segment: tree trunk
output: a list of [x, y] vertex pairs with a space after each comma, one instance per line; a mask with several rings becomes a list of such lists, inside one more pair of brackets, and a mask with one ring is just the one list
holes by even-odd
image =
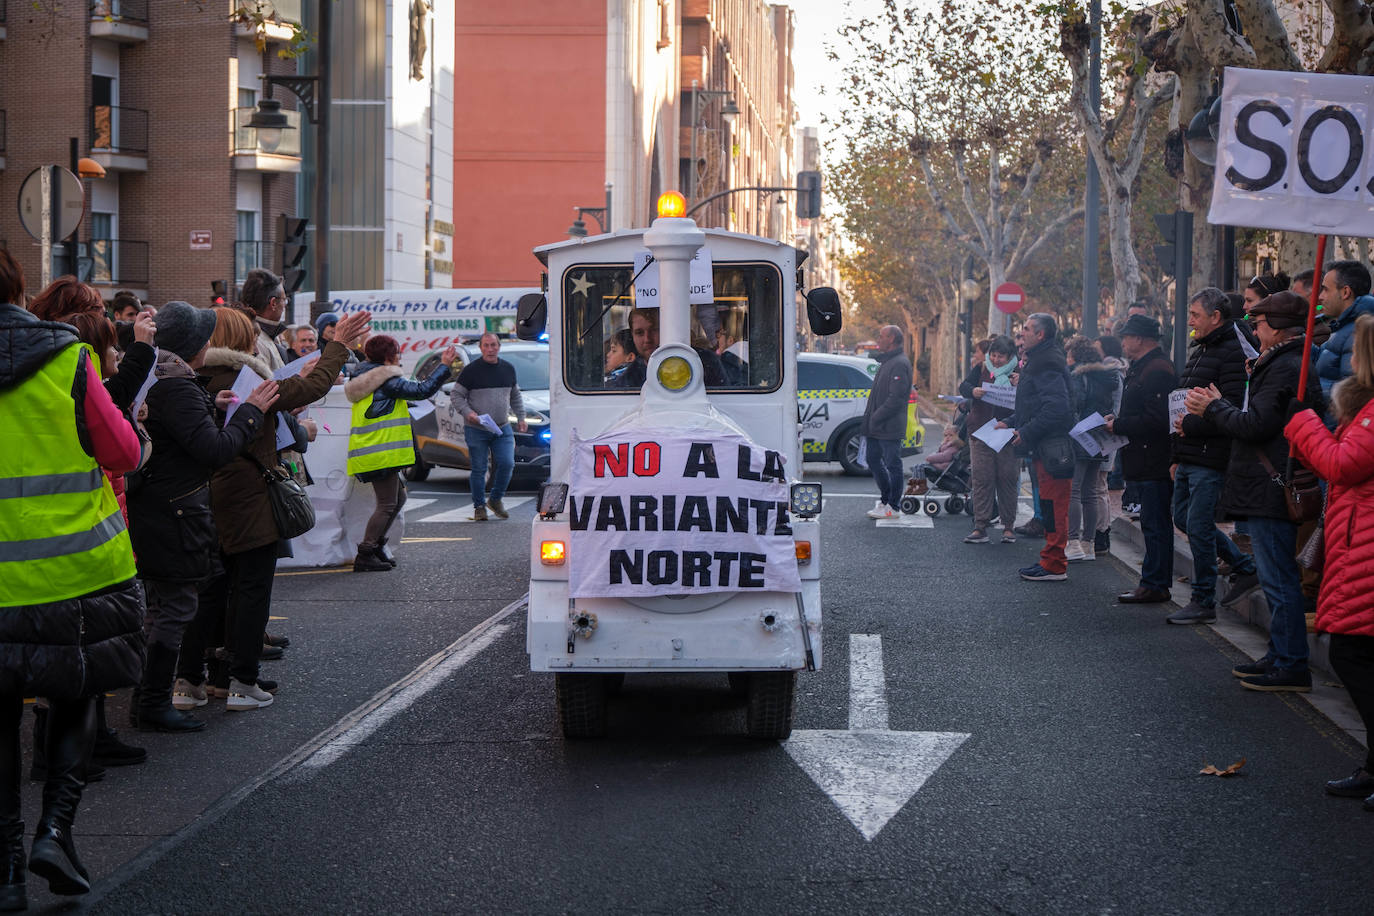
[[988, 259], [987, 264], [989, 273], [988, 286], [988, 322], [989, 336], [1004, 335], [1010, 334], [1011, 316], [997, 308], [995, 295], [997, 289], [1006, 279], [1006, 271], [1005, 264], [999, 259]]

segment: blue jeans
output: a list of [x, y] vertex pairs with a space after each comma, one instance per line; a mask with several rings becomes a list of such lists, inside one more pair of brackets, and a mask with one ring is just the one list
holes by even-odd
[[1173, 575], [1173, 530], [1170, 515], [1172, 482], [1166, 478], [1158, 480], [1128, 481], [1128, 485], [1133, 487], [1141, 506], [1139, 519], [1145, 548], [1140, 585], [1151, 590], [1168, 592], [1171, 588]]
[[1253, 548], [1257, 575], [1271, 612], [1269, 650], [1265, 657], [1275, 668], [1305, 671], [1308, 665], [1308, 645], [1300, 569], [1296, 560], [1297, 526], [1289, 521], [1251, 516], [1246, 524]]
[[1173, 507], [1173, 523], [1188, 535], [1193, 561], [1191, 599], [1201, 605], [1210, 608], [1215, 606], [1218, 555], [1229, 563], [1235, 572], [1253, 573], [1254, 560], [1239, 550], [1228, 536], [1215, 526], [1216, 509], [1222, 489], [1223, 471], [1195, 465], [1180, 463], [1177, 467], [1174, 484]]
[[869, 437], [866, 440], [866, 461], [878, 487], [882, 502], [895, 510], [899, 506], [905, 482], [900, 453], [901, 440], [895, 439], [880, 439]]
[[514, 465], [514, 430], [508, 422], [502, 428], [501, 434], [497, 435], [482, 427], [465, 426], [464, 434], [470, 457], [470, 489], [474, 508], [485, 506], [487, 501], [485, 490], [489, 452], [493, 457], [495, 465], [491, 482], [491, 500], [501, 500], [512, 476]]

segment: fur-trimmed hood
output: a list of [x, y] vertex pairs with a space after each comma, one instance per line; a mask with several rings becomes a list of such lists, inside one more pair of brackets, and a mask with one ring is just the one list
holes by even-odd
[[239, 371], [247, 364], [259, 377], [265, 380], [272, 378], [272, 371], [266, 362], [255, 354], [222, 347], [212, 347], [207, 351], [201, 372], [206, 375], [210, 375], [217, 371], [227, 369]]
[[1123, 371], [1127, 368], [1123, 362], [1120, 366], [1112, 365], [1107, 361], [1115, 359], [1111, 357], [1105, 357], [1102, 361], [1083, 364], [1077, 364], [1071, 368], [1072, 375], [1081, 375], [1095, 371]]
[[368, 397], [390, 379], [405, 375], [400, 366], [386, 365], [374, 366], [366, 368], [358, 374], [346, 381], [344, 387], [344, 393], [350, 403], [357, 403]]

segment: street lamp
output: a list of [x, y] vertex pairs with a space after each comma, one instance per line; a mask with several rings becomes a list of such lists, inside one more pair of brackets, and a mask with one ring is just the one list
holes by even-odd
[[1197, 112], [1190, 121], [1185, 132], [1185, 143], [1188, 150], [1201, 164], [1211, 167], [1215, 165], [1216, 161], [1221, 105], [1221, 99], [1218, 95]]
[[697, 195], [698, 152], [697, 143], [700, 115], [700, 99], [703, 95], [708, 98], [725, 98], [721, 111], [721, 118], [726, 128], [732, 130], [741, 111], [732, 93], [727, 90], [699, 89], [697, 80], [693, 80], [691, 88], [692, 99], [691, 120], [691, 168], [689, 173], [688, 202], [694, 202]]
[[281, 103], [271, 98], [263, 98], [246, 126], [255, 130], [259, 147], [266, 153], [275, 153], [280, 145], [284, 130], [294, 129], [289, 123], [287, 117], [281, 110]]
[[575, 207], [576, 216], [572, 225], [565, 232], [571, 238], [585, 238], [588, 234], [583, 215], [591, 215], [597, 222], [601, 233], [608, 233], [611, 229], [611, 213], [613, 184], [609, 182], [605, 185], [605, 207]]

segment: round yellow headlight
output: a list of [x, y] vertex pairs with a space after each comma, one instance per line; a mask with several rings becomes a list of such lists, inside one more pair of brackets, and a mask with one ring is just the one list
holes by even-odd
[[661, 361], [657, 369], [657, 376], [660, 383], [666, 388], [673, 391], [681, 391], [692, 381], [692, 369], [687, 360], [679, 356], [671, 356]]

